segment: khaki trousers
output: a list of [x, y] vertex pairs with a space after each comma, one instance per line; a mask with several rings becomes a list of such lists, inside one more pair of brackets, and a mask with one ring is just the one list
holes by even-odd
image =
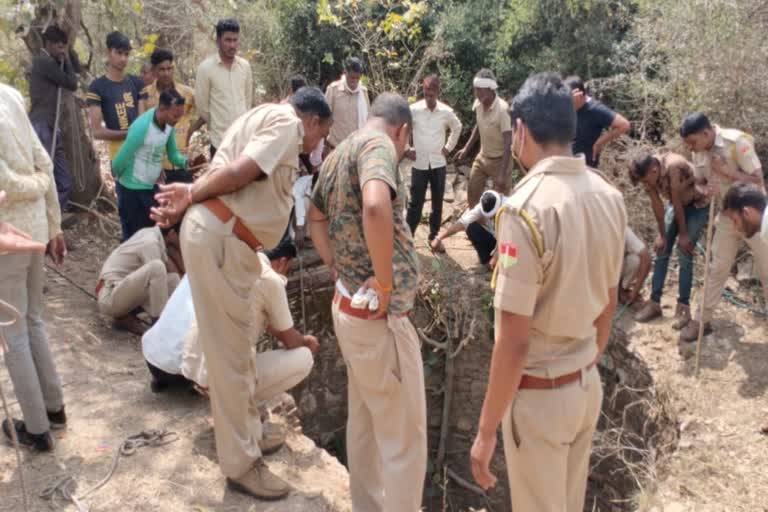
[[706, 295], [704, 299], [704, 312], [702, 320], [708, 323], [712, 318], [714, 310], [719, 301], [737, 254], [742, 242], [746, 242], [752, 252], [756, 270], [762, 284], [764, 295], [768, 303], [768, 243], [762, 239], [759, 232], [749, 239], [745, 239], [736, 229], [730, 219], [721, 214], [716, 218], [715, 231], [712, 243], [710, 268]]
[[507, 412], [502, 422], [502, 430], [513, 511], [560, 512], [582, 512], [584, 505], [592, 441], [599, 416], [603, 396], [601, 380], [595, 367], [582, 373], [582, 380], [553, 390], [520, 390], [513, 404]]
[[224, 475], [230, 478], [237, 478], [249, 471], [261, 454], [258, 443], [263, 435], [257, 401], [254, 394], [258, 377], [252, 354], [250, 323], [251, 317], [249, 298], [252, 284], [261, 271], [261, 263], [256, 253], [231, 233], [236, 217], [224, 224], [202, 205], [195, 205], [186, 213], [181, 230], [181, 247], [190, 285], [199, 334], [199, 339], [208, 373], [209, 393], [214, 421], [216, 447], [220, 467]]
[[350, 474], [350, 486], [353, 510], [357, 512], [415, 512], [420, 509], [427, 462], [426, 410], [423, 366], [418, 335], [407, 317], [391, 316], [385, 320], [369, 321], [346, 315], [334, 304], [332, 309], [335, 331], [347, 369], [348, 388], [347, 452]]
[[159, 260], [154, 260], [147, 263], [121, 280], [105, 284], [98, 296], [98, 302], [99, 308], [102, 313], [115, 318], [119, 318], [128, 314], [137, 307], [142, 307], [147, 314], [158, 319], [170, 296], [181, 280], [177, 273], [168, 273], [165, 264]]
[[[23, 416], [28, 431], [33, 434], [40, 434], [48, 431], [50, 427], [46, 411], [57, 412], [63, 407], [63, 395], [61, 383], [53, 358], [42, 317], [43, 307], [44, 255], [40, 253], [12, 254], [0, 256], [0, 299], [15, 307], [21, 315], [21, 319], [9, 327], [2, 327], [8, 346], [8, 351], [5, 355], [5, 361]], [[8, 320], [9, 316], [3, 313], [0, 317], [3, 321]]]
[[622, 269], [621, 288], [628, 289], [634, 280], [640, 265], [640, 257], [636, 254], [629, 254], [624, 257]]
[[[499, 176], [502, 170], [501, 165], [502, 157], [492, 158], [485, 156], [481, 152], [475, 158], [472, 165], [470, 175], [468, 180], [467, 193], [468, 207], [471, 208], [478, 203], [482, 194], [487, 189], [487, 180], [490, 178], [495, 181]], [[507, 179], [508, 183], [505, 184], [505, 190], [501, 192], [506, 195], [511, 184], [511, 178], [507, 168]]]

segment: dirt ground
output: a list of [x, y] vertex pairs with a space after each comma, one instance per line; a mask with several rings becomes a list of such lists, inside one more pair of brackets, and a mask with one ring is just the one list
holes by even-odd
[[[339, 462], [298, 432], [291, 434], [286, 448], [266, 459], [270, 467], [297, 488], [287, 501], [276, 504], [258, 502], [227, 490], [216, 461], [213, 432], [207, 420], [210, 410], [207, 400], [198, 395], [181, 391], [153, 394], [149, 387], [149, 375], [141, 353], [139, 337], [112, 330], [108, 320], [98, 314], [95, 300], [49, 267], [47, 274], [46, 317], [47, 328], [63, 383], [69, 423], [68, 429], [55, 435], [57, 445], [54, 454], [34, 454], [23, 451], [25, 473], [30, 492], [30, 510], [76, 510], [73, 506], [65, 507], [61, 500], [51, 504], [37, 497], [43, 489], [67, 473], [77, 478], [82, 493], [108, 473], [116, 449], [125, 437], [149, 429], [166, 429], [177, 433], [180, 440], [164, 446], [140, 448], [133, 456], [122, 458], [111, 482], [86, 500], [92, 511], [141, 511], [250, 512], [284, 510], [304, 510], [316, 512], [349, 510], [347, 473]], [[118, 240], [103, 231], [94, 218], [79, 214], [77, 224], [65, 233], [73, 247], [60, 271], [75, 283], [92, 293], [102, 261]], [[0, 510], [22, 512], [21, 491], [14, 450], [3, 442], [0, 451]], [[0, 381], [12, 405], [12, 415], [21, 416], [5, 366], [0, 364]]]

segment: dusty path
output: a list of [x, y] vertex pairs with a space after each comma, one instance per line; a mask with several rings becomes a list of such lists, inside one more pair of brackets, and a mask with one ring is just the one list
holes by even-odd
[[[58, 476], [68, 473], [79, 477], [81, 492], [95, 483], [109, 470], [114, 452], [123, 438], [146, 429], [167, 429], [179, 433], [180, 440], [167, 446], [142, 448], [132, 457], [122, 459], [112, 481], [87, 500], [92, 512], [99, 511], [268, 511], [277, 510], [340, 511], [349, 510], [347, 473], [339, 463], [301, 434], [292, 434], [287, 447], [268, 459], [270, 466], [297, 488], [288, 501], [277, 504], [259, 503], [226, 490], [224, 479], [217, 467], [212, 431], [206, 420], [210, 410], [206, 399], [187, 392], [174, 392], [156, 395], [149, 390], [149, 375], [142, 357], [138, 338], [111, 330], [106, 320], [97, 314], [95, 301], [49, 269], [46, 322], [63, 382], [69, 422], [68, 430], [56, 435], [56, 453], [43, 455], [24, 452], [26, 475], [32, 494], [30, 511], [50, 511], [49, 503], [36, 497], [42, 489]], [[115, 241], [104, 236], [92, 221], [82, 221], [68, 234], [77, 244], [61, 271], [88, 290], [93, 288], [101, 262]], [[19, 477], [12, 448], [0, 442], [0, 510], [20, 512], [22, 507]], [[0, 378], [6, 394], [12, 394], [12, 387], [4, 365], [0, 365]], [[75, 510], [60, 503], [54, 510]], [[18, 406], [13, 405], [12, 412], [20, 417]]]

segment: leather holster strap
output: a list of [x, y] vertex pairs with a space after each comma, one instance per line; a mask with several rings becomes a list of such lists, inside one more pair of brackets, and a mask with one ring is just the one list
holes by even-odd
[[[552, 379], [537, 377], [529, 375], [523, 375], [518, 389], [533, 389], [542, 390], [559, 388], [576, 381], [580, 379], [583, 370], [578, 370]], [[590, 370], [595, 364], [591, 364], [584, 369], [585, 372]]]
[[246, 226], [239, 217], [235, 217], [234, 213], [226, 205], [220, 198], [212, 198], [201, 203], [223, 223], [227, 223], [234, 217], [236, 218], [232, 232], [236, 237], [248, 245], [252, 250], [256, 251], [261, 250], [263, 246], [260, 242]]

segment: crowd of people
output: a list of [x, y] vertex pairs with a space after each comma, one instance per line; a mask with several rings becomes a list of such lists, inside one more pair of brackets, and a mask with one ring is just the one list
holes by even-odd
[[[413, 241], [430, 188], [429, 245], [434, 253], [444, 252], [443, 240], [465, 230], [481, 264], [493, 272], [495, 339], [486, 394], [469, 460], [474, 478], [483, 490], [497, 484], [489, 469], [500, 425], [514, 510], [583, 510], [592, 439], [603, 399], [596, 364], [607, 344], [616, 303], [637, 303], [652, 267], [651, 297], [635, 315], [643, 323], [661, 316], [663, 288], [673, 248], [678, 248], [680, 278], [674, 325], [685, 341], [695, 340], [701, 325], [707, 331], [741, 241], [751, 248], [764, 289], [768, 291], [768, 228], [762, 169], [749, 134], [711, 124], [703, 113], [689, 114], [679, 131], [694, 160], [669, 152], [637, 156], [627, 173], [650, 197], [659, 232], [652, 253], [629, 227], [623, 197], [597, 169], [603, 148], [630, 129], [630, 122], [589, 95], [580, 77], [546, 73], [532, 74], [508, 103], [498, 95], [498, 82], [490, 69], [480, 69], [473, 80], [475, 127], [453, 160], [465, 161], [479, 144], [468, 178], [467, 209], [454, 223], [442, 225], [447, 164], [461, 137], [462, 124], [451, 107], [440, 101], [440, 77], [433, 74], [422, 79], [423, 98], [411, 105], [397, 93], [381, 93], [371, 102], [363, 82], [364, 61], [348, 58], [343, 75], [323, 92], [296, 74], [283, 102], [254, 105], [252, 69], [238, 53], [240, 25], [228, 18], [216, 24], [217, 52], [199, 64], [194, 89], [175, 80], [173, 53], [157, 48], [139, 77], [125, 73], [132, 47], [128, 37], [116, 31], [107, 36], [107, 72], [90, 84], [86, 97], [93, 139], [107, 141], [123, 239], [104, 263], [95, 288], [99, 310], [122, 328], [140, 334], [154, 392], [173, 386], [194, 386], [210, 398], [219, 464], [230, 488], [259, 499], [274, 500], [286, 497], [291, 488], [270, 470], [263, 458], [281, 448], [285, 433], [265, 423], [260, 403], [296, 385], [310, 373], [319, 340], [294, 328], [285, 287], [287, 272], [307, 236], [335, 279], [332, 320], [348, 377], [347, 454], [354, 511], [419, 511], [427, 465], [426, 403], [420, 339], [409, 318], [419, 286], [419, 262]], [[53, 25], [44, 32], [44, 50], [31, 64], [29, 114], [20, 92], [0, 83], [0, 188], [8, 194], [0, 213], [0, 298], [19, 310], [22, 320], [4, 330], [10, 346], [5, 359], [24, 418], [2, 423], [5, 435], [43, 452], [54, 448], [50, 430], [67, 426], [63, 392], [43, 323], [44, 250], [59, 264], [67, 254], [60, 221], [73, 183], [57, 129], [62, 90], [76, 91], [79, 63], [63, 31]], [[712, 262], [702, 318], [691, 319], [690, 304], [695, 247], [706, 225], [708, 208], [717, 200], [721, 207], [712, 244]], [[195, 178], [193, 172], [208, 163], [207, 155], [190, 155], [190, 137], [208, 125], [210, 168]], [[268, 331], [284, 348], [256, 353], [253, 344]], [[413, 161], [409, 184], [398, 169], [403, 157]], [[152, 327], [146, 331], [136, 313], [146, 314]]]

